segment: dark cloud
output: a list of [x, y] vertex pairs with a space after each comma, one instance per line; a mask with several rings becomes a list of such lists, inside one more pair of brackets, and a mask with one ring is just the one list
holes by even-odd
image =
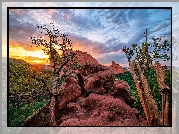
[[129, 21], [133, 21], [134, 23], [133, 25], [129, 25], [132, 27], [130, 28], [136, 30], [132, 32], [141, 32], [141, 30], [143, 34], [143, 31], [142, 30], [147, 28], [153, 23], [150, 19], [151, 13], [149, 11], [151, 10], [143, 9], [130, 9], [127, 14], [128, 18]]
[[58, 23], [61, 24], [66, 25], [64, 24], [68, 24], [71, 22], [67, 21], [69, 19], [67, 18], [71, 16], [75, 14], [74, 13], [72, 10], [68, 9], [58, 9], [54, 11], [52, 15], [52, 20], [53, 20]]
[[146, 9], [131, 9], [129, 10], [127, 16], [128, 14], [128, 19], [131, 20], [143, 20], [144, 23], [145, 19], [149, 18], [150, 14], [148, 10]]
[[[108, 40], [104, 43], [99, 42], [90, 40], [88, 38], [74, 34], [75, 33], [66, 33], [69, 35], [69, 39], [71, 39], [73, 44], [74, 44], [74, 47], [76, 47], [83, 51], [90, 52], [88, 53], [92, 52], [94, 54], [99, 54], [108, 53], [115, 52], [121, 50], [125, 43], [120, 42], [117, 38], [112, 38]], [[108, 44], [110, 45], [107, 45]]]
[[113, 38], [107, 40], [107, 41], [104, 43], [108, 45], [109, 43], [109, 46], [106, 52], [109, 52], [107, 53], [117, 51], [121, 50], [125, 43], [121, 42], [122, 41], [117, 38], [113, 37]]
[[106, 10], [105, 15], [106, 19], [110, 19], [115, 17], [116, 13], [116, 10], [118, 9], [108, 9], [110, 10]]
[[[127, 46], [132, 46], [132, 44], [136, 44], [140, 45], [140, 43], [141, 45], [140, 40], [145, 40], [145, 37], [143, 33], [145, 32], [137, 32], [130, 40], [127, 44]], [[145, 31], [145, 29], [142, 30]]]
[[10, 14], [9, 17], [9, 38], [12, 40], [10, 41], [14, 40], [14, 43], [11, 43], [11, 45], [15, 45], [15, 43], [20, 45], [23, 48], [32, 50], [32, 49], [29, 44], [31, 43], [31, 38], [30, 40], [31, 35], [32, 35], [37, 31], [37, 27], [35, 26], [36, 25], [29, 22], [26, 22], [22, 20], [18, 19], [19, 18], [17, 14], [16, 15]]
[[103, 12], [105, 12], [104, 14], [107, 21], [113, 25], [113, 29], [117, 30], [116, 29], [124, 30], [126, 28], [130, 28], [129, 22], [128, 18], [127, 13], [128, 10], [124, 9], [110, 9], [106, 11]]

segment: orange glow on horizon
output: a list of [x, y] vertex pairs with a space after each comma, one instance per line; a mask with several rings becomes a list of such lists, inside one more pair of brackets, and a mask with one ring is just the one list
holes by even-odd
[[41, 62], [40, 60], [34, 60], [34, 62], [38, 63], [42, 63]]
[[9, 51], [9, 55], [12, 56], [21, 56], [19, 57], [24, 56], [31, 56], [41, 58], [48, 58], [48, 54], [47, 56], [43, 51], [43, 50], [28, 51], [21, 47], [11, 47], [10, 45]]
[[48, 64], [49, 62], [49, 56], [45, 54], [43, 50], [40, 50], [28, 51], [21, 47], [14, 47], [10, 46], [9, 49], [9, 57], [12, 58], [21, 59], [29, 63], [33, 63], [44, 64]]

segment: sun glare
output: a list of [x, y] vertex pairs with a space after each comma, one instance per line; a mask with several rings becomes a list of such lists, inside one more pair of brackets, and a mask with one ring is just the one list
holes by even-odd
[[43, 50], [40, 50], [28, 51], [21, 47], [14, 47], [10, 46], [9, 49], [9, 56], [12, 58], [22, 59], [26, 61], [27, 62], [31, 63], [35, 63], [44, 64], [49, 62], [47, 62], [49, 57], [49, 56], [45, 54]]
[[38, 63], [42, 62], [39, 60], [34, 60], [34, 62]]
[[29, 51], [29, 55], [34, 56], [32, 57], [44, 58], [48, 58], [48, 55], [45, 55], [43, 51], [44, 50], [39, 50], [37, 51]]

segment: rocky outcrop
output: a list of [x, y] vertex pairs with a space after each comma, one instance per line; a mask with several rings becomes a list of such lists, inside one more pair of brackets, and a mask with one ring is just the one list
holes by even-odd
[[59, 92], [58, 99], [58, 109], [61, 109], [65, 107], [67, 103], [68, 104], [70, 102], [74, 101], [75, 100], [80, 96], [81, 92], [81, 88], [78, 83], [78, 80], [74, 78], [70, 77], [69, 77], [67, 78], [66, 79], [64, 83], [63, 83]]
[[87, 52], [78, 51], [76, 52], [75, 52], [77, 56], [79, 63], [83, 65], [88, 64], [92, 65], [97, 64], [99, 64], [99, 62], [89, 54], [87, 54]]
[[[88, 52], [77, 51], [73, 51], [76, 55], [77, 59], [77, 64], [81, 66], [81, 67], [77, 72], [81, 74], [83, 76], [87, 76], [91, 74], [98, 73], [96, 72], [103, 71], [109, 69], [109, 68], [103, 65], [99, 64], [99, 62], [89, 54], [86, 53]], [[73, 52], [70, 50], [68, 50], [67, 53]]]
[[118, 81], [114, 81], [114, 86], [113, 84], [114, 89], [114, 93], [113, 91], [112, 96], [116, 97], [114, 98], [119, 98], [125, 102], [127, 104], [131, 106], [132, 106], [132, 105], [134, 102], [134, 98], [130, 95], [129, 91], [130, 87], [125, 81], [121, 80], [116, 80]]
[[109, 92], [107, 91], [112, 90], [114, 82], [114, 75], [111, 70], [107, 70], [103, 71], [100, 71], [97, 73], [92, 74], [84, 78], [84, 87], [89, 95], [90, 92], [91, 93], [103, 94]]
[[65, 81], [61, 86], [59, 90], [59, 93], [56, 99], [57, 100], [56, 104], [56, 119], [58, 126], [146, 126], [146, 121], [142, 118], [140, 118], [139, 111], [132, 107], [134, 100], [131, 96], [129, 92], [130, 87], [125, 81], [121, 80], [115, 80], [114, 74], [123, 73], [124, 69], [119, 65], [112, 61], [112, 66], [108, 67], [102, 65], [90, 55], [86, 53], [80, 51], [77, 52], [79, 64], [83, 66], [77, 71], [77, 77], [75, 78], [71, 77], [67, 77]]
[[[117, 98], [112, 97], [114, 96], [102, 95], [95, 94], [91, 93], [88, 98], [82, 98], [77, 101], [77, 103], [69, 103], [67, 108], [66, 111], [69, 111], [62, 115], [64, 115], [59, 121], [60, 126], [145, 126], [146, 122], [141, 120], [139, 117], [139, 111], [136, 109], [129, 106], [123, 101]], [[82, 103], [80, 103], [80, 100], [82, 100]]]
[[89, 76], [90, 75], [98, 72], [101, 71], [109, 70], [109, 68], [103, 65], [99, 64], [84, 64], [80, 70], [78, 72], [83, 76]]
[[69, 55], [74, 54], [74, 58], [75, 56], [78, 62], [78, 64], [83, 65], [89, 64], [87, 65], [91, 64], [89, 65], [99, 64], [99, 62], [89, 54], [86, 52], [78, 51], [80, 50], [72, 51], [71, 49], [67, 49], [64, 53], [65, 55]]
[[[132, 106], [133, 100], [134, 99], [130, 96], [129, 91], [130, 87], [129, 86], [125, 81], [121, 80], [115, 80], [114, 74], [109, 68], [108, 70], [100, 71], [87, 76], [82, 78], [82, 77], [77, 79], [70, 77], [67, 78], [63, 84], [62, 84], [60, 93], [58, 97], [59, 104], [59, 108], [65, 107], [64, 106], [64, 105], [76, 99], [83, 94], [82, 96], [86, 97], [90, 94], [92, 93], [104, 95], [102, 94], [108, 94], [115, 97], [115, 98], [119, 98], [126, 102], [128, 105]], [[80, 74], [79, 77], [81, 76]], [[67, 98], [65, 97], [68, 96]]]
[[114, 61], [112, 61], [112, 65], [110, 65], [110, 69], [114, 72], [114, 74], [124, 73], [125, 71], [122, 66], [121, 67], [118, 63], [117, 65]]

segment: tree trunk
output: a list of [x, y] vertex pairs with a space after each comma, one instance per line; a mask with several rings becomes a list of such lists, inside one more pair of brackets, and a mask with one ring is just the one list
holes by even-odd
[[137, 90], [139, 95], [142, 106], [143, 106], [147, 121], [149, 126], [157, 126], [159, 125], [158, 114], [158, 108], [154, 101], [152, 97], [152, 95], [150, 91], [146, 77], [144, 76], [141, 69], [139, 65], [137, 65], [138, 70], [140, 79], [142, 81], [138, 81], [137, 78], [137, 77], [134, 70], [134, 64], [135, 62], [133, 61], [129, 63], [130, 65], [130, 70], [132, 74]]
[[50, 122], [49, 126], [57, 126], [55, 115], [55, 105], [56, 107], [55, 103], [56, 99], [55, 101], [55, 97], [53, 94], [52, 97], [50, 101], [51, 101], [50, 104], [49, 108], [50, 114]]
[[57, 126], [56, 119], [55, 114], [56, 116], [55, 110], [56, 112], [56, 96], [58, 95], [57, 86], [57, 78], [54, 78], [52, 81], [52, 85], [51, 90], [52, 96], [50, 102], [49, 110], [50, 112], [50, 116], [49, 114], [50, 118], [50, 126]]
[[154, 68], [157, 74], [157, 79], [159, 86], [161, 90], [162, 98], [162, 125], [165, 126], [169, 126], [171, 125], [170, 116], [171, 116], [170, 113], [171, 115], [170, 110], [171, 106], [170, 105], [171, 93], [171, 89], [166, 85], [164, 81], [165, 79], [165, 69], [163, 69], [161, 65], [159, 63], [155, 63], [157, 64], [154, 64]]

